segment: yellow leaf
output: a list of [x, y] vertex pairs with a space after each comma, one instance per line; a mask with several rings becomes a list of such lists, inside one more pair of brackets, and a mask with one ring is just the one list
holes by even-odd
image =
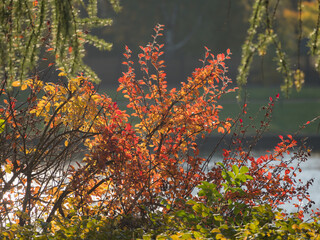
[[68, 143], [67, 139], [64, 144], [65, 144], [66, 148], [67, 147], [69, 143]]
[[5, 172], [9, 174], [12, 172], [12, 166], [10, 164], [6, 164], [8, 165], [5, 165]]
[[221, 239], [222, 240], [226, 239], [226, 237], [225, 239], [223, 235], [219, 233], [219, 234], [216, 235], [216, 239]]
[[57, 75], [60, 76], [67, 76], [67, 73], [63, 72], [61, 72]]
[[292, 227], [292, 229], [296, 230], [294, 229], [299, 229], [299, 226], [297, 224], [293, 224]]
[[23, 84], [21, 87], [22, 92], [23, 91], [27, 89], [27, 84]]
[[19, 87], [21, 84], [21, 82], [19, 81], [14, 81], [12, 84], [13, 87]]

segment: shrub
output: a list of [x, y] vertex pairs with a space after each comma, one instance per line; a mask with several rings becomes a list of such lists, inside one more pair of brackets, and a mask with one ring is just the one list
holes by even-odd
[[[158, 232], [151, 232], [145, 235], [143, 239], [263, 239], [267, 238], [276, 239], [315, 239], [319, 238], [320, 226], [319, 218], [314, 217], [313, 222], [304, 222], [296, 215], [288, 216], [284, 213], [278, 210], [274, 211], [268, 203], [253, 207], [249, 204], [244, 204], [237, 201], [226, 201], [229, 192], [244, 195], [245, 191], [242, 189], [244, 185], [239, 184], [240, 187], [234, 186], [234, 182], [243, 183], [252, 179], [251, 175], [247, 175], [248, 168], [243, 166], [240, 170], [234, 167], [234, 172], [223, 170], [223, 180], [224, 192], [219, 192], [216, 185], [204, 181], [199, 187], [201, 189], [198, 194], [200, 197], [204, 197], [206, 201], [196, 201], [192, 200], [186, 201], [183, 210], [173, 210], [169, 218], [162, 218], [165, 228]], [[228, 217], [226, 218], [226, 212], [228, 212]]]
[[[202, 63], [179, 89], [168, 90], [165, 78], [164, 63], [161, 59], [163, 45], [157, 43], [157, 38], [162, 35], [162, 25], [157, 25], [152, 42], [147, 45], [138, 56], [142, 77], [137, 78], [129, 47], [125, 53], [127, 70], [119, 80], [119, 89], [129, 101], [127, 108], [131, 110], [130, 114], [123, 110], [107, 95], [97, 93], [89, 78], [81, 75], [72, 79], [61, 67], [59, 76], [66, 79], [56, 83], [44, 83], [36, 77], [20, 82], [13, 82], [14, 90], [9, 92], [6, 87], [1, 90], [4, 103], [0, 110], [2, 118], [0, 138], [1, 142], [0, 216], [3, 229], [9, 223], [9, 230], [2, 233], [10, 239], [12, 232], [31, 231], [53, 237], [72, 238], [74, 234], [81, 239], [87, 237], [100, 227], [112, 232], [109, 238], [123, 234], [132, 238], [133, 233], [142, 236], [143, 230], [155, 234], [167, 230], [168, 219], [181, 219], [186, 230], [217, 237], [219, 233], [227, 237], [244, 234], [239, 228], [250, 229], [254, 232], [256, 228], [251, 228], [251, 222], [257, 220], [257, 226], [261, 227], [260, 214], [273, 226], [279, 205], [294, 198], [310, 200], [304, 211], [312, 204], [307, 191], [312, 180], [305, 184], [296, 182], [295, 177], [301, 163], [307, 159], [309, 151], [303, 144], [289, 160], [284, 156], [298, 144], [292, 136], [280, 137], [280, 142], [272, 152], [257, 158], [252, 155], [252, 149], [268, 126], [276, 99], [271, 98], [265, 109], [265, 115], [251, 143], [244, 143], [247, 126], [243, 120], [246, 113], [246, 103], [243, 107], [242, 114], [236, 119], [219, 119], [219, 113], [222, 108], [218, 103], [222, 95], [236, 90], [227, 76], [228, 69], [225, 64], [231, 53], [212, 55], [207, 47]], [[210, 164], [217, 147], [208, 158], [200, 157], [196, 139], [214, 131], [220, 133], [222, 139], [227, 134], [233, 134], [229, 147], [223, 150], [223, 161], [218, 164]], [[199, 196], [191, 194], [201, 182]], [[84, 155], [82, 162], [76, 159], [81, 149]], [[299, 161], [296, 167], [291, 166], [293, 160]], [[18, 99], [23, 92], [27, 99]], [[303, 219], [303, 212], [300, 208], [299, 217]], [[154, 218], [159, 219], [160, 223], [155, 223]], [[186, 206], [185, 199], [191, 199]], [[220, 231], [212, 233], [212, 228]], [[200, 226], [196, 231], [193, 226]]]

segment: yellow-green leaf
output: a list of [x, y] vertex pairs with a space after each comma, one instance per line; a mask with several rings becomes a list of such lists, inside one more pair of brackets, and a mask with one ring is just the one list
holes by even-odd
[[4, 119], [0, 119], [0, 133], [2, 133], [4, 131], [5, 127], [5, 120]]
[[10, 164], [6, 164], [8, 165], [5, 165], [5, 172], [9, 174], [12, 172], [12, 166]]

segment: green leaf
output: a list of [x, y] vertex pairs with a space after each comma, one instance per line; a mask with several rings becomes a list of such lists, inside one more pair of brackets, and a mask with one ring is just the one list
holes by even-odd
[[242, 182], [246, 182], [247, 177], [246, 176], [248, 175], [242, 174], [240, 175], [238, 175], [237, 179], [238, 179]]
[[238, 175], [239, 171], [239, 170], [238, 166], [234, 165], [233, 164], [232, 168], [235, 175]]
[[247, 166], [242, 166], [240, 170], [240, 174], [241, 172], [243, 174], [248, 172], [249, 170]]
[[225, 169], [225, 167], [223, 163], [219, 162], [217, 162], [216, 165], [218, 165]]
[[202, 214], [202, 203], [199, 203], [195, 204], [192, 208], [195, 212], [200, 214], [201, 212]]
[[187, 215], [187, 213], [183, 210], [179, 210], [181, 211], [178, 211], [174, 214], [178, 217], [183, 217]]
[[246, 175], [246, 178], [249, 180], [253, 180], [253, 177], [250, 175]]
[[[204, 237], [201, 233], [197, 231], [193, 231], [193, 236], [197, 239], [202, 239]], [[190, 237], [189, 239], [191, 239]]]
[[223, 218], [221, 215], [214, 215], [214, 218], [216, 221], [223, 222], [224, 219]]
[[235, 174], [233, 172], [229, 171], [226, 173], [233, 179], [235, 179]]
[[146, 235], [144, 235], [143, 238], [143, 240], [151, 240], [152, 238], [151, 239], [152, 235], [150, 234]]
[[189, 200], [185, 203], [188, 205], [195, 205], [197, 202], [193, 200]]

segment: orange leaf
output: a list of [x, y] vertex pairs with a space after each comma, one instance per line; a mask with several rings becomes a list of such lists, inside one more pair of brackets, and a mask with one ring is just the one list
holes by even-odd
[[224, 133], [225, 131], [223, 127], [218, 127], [218, 132], [220, 133]]

